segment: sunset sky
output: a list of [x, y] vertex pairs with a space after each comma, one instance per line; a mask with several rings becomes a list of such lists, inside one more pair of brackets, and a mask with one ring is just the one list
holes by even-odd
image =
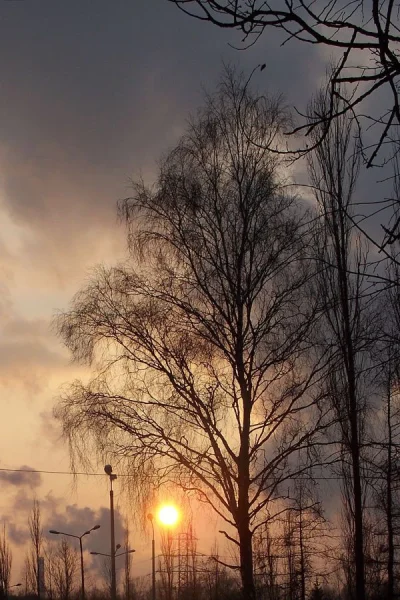
[[[68, 449], [60, 439], [60, 428], [51, 413], [61, 386], [83, 372], [83, 368], [70, 364], [70, 357], [49, 327], [56, 312], [65, 309], [95, 264], [112, 264], [125, 256], [125, 234], [116, 217], [116, 200], [129, 195], [129, 179], [141, 175], [150, 182], [156, 175], [158, 158], [175, 144], [184, 129], [187, 117], [201, 105], [203, 88], [213, 91], [225, 60], [249, 71], [263, 61], [267, 68], [255, 78], [259, 90], [285, 94], [287, 103], [304, 109], [311, 91], [324, 76], [327, 55], [317, 48], [288, 44], [280, 48], [281, 36], [270, 30], [255, 47], [242, 53], [228, 44], [240, 44], [240, 35], [191, 20], [166, 0], [72, 0], [61, 2], [41, 1], [3, 1], [0, 6], [0, 245], [1, 298], [0, 309], [0, 373], [2, 417], [0, 421], [0, 468], [48, 471], [69, 471]], [[16, 473], [1, 470], [0, 516], [7, 524], [14, 551], [13, 582], [19, 580], [28, 532], [27, 521], [34, 495], [42, 502], [44, 528], [62, 528], [77, 533], [99, 522], [103, 528], [90, 536], [90, 549], [108, 552], [108, 485], [105, 477], [78, 477], [76, 484], [69, 475]], [[150, 572], [150, 541], [141, 533], [132, 531], [132, 546], [136, 548], [137, 572]], [[215, 532], [212, 526], [199, 540], [199, 550], [208, 552]], [[115, 485], [120, 518], [129, 518], [129, 509]], [[372, 175], [361, 183], [360, 193], [371, 185]], [[118, 535], [123, 535], [119, 518]]]

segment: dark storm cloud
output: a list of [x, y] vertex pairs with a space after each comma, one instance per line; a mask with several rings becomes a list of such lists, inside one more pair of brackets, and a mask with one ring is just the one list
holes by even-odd
[[[3, 485], [16, 486], [14, 487], [26, 486], [32, 488], [37, 488], [41, 485], [42, 481], [41, 474], [34, 470], [30, 467], [26, 465], [23, 465], [19, 468], [22, 470], [17, 472], [5, 471], [0, 471], [0, 481]], [[31, 471], [33, 472], [26, 472]]]
[[[76, 504], [68, 505], [61, 513], [60, 506], [53, 514], [49, 513], [46, 514], [45, 536], [50, 539], [54, 539], [54, 535], [48, 533], [49, 528], [59, 531], [76, 535], [80, 535], [89, 529], [96, 525], [101, 525], [99, 529], [84, 537], [83, 542], [84, 547], [91, 550], [105, 553], [109, 553], [110, 535], [110, 512], [108, 508], [101, 507], [98, 511], [87, 507], [80, 508]], [[124, 544], [124, 533], [123, 520], [120, 513], [116, 508], [115, 512], [115, 537], [116, 543]]]
[[41, 264], [53, 261], [59, 264], [73, 262], [88, 249], [95, 255], [94, 248], [100, 237], [92, 237], [97, 230], [119, 238], [123, 233], [115, 225], [115, 200], [127, 194], [126, 183], [131, 173], [150, 173], [156, 160], [178, 137], [190, 111], [195, 111], [201, 100], [201, 84], [213, 89], [221, 69], [221, 59], [240, 63], [247, 70], [262, 60], [268, 64], [259, 83], [275, 91], [290, 87], [286, 96], [292, 102], [301, 100], [304, 90], [308, 90], [313, 71], [306, 46], [297, 48], [297, 58], [293, 62], [292, 48], [273, 52], [281, 40], [274, 34], [263, 39], [256, 49], [241, 54], [228, 47], [228, 41], [237, 40], [237, 34], [209, 27], [188, 18], [165, 0], [117, 3], [97, 0], [95, 4], [75, 1], [60, 3], [43, 0], [39, 3], [3, 3], [1, 9], [3, 28], [0, 40], [0, 66], [2, 74], [2, 93], [0, 97], [0, 166], [5, 206], [14, 221], [28, 227], [35, 235], [26, 248], [32, 258]]
[[[110, 512], [108, 508], [102, 506], [97, 510], [87, 507], [80, 507], [76, 504], [65, 505], [63, 499], [50, 493], [39, 499], [39, 504], [44, 538], [51, 540], [59, 540], [58, 536], [49, 533], [50, 529], [79, 536], [87, 530], [96, 525], [100, 525], [100, 529], [83, 538], [83, 545], [85, 549], [108, 553], [110, 540]], [[13, 498], [9, 514], [2, 516], [7, 528], [7, 534], [11, 541], [18, 545], [24, 545], [29, 539], [29, 528], [28, 521], [32, 510], [33, 502], [33, 495], [24, 489], [19, 489], [17, 493]], [[116, 543], [124, 544], [124, 533], [123, 518], [117, 507], [114, 512], [115, 518], [115, 535]], [[14, 477], [3, 478], [0, 472], [0, 479], [4, 482], [14, 486], [23, 486], [29, 484], [28, 478], [18, 477], [19, 473]], [[32, 487], [38, 487], [41, 483], [40, 474], [35, 473], [36, 478]]]

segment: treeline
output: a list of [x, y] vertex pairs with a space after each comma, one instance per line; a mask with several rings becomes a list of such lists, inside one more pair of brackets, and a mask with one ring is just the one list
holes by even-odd
[[[312, 115], [334, 110], [335, 118], [326, 130], [312, 129], [316, 148], [307, 155], [308, 186], [296, 187], [291, 177], [293, 165], [284, 162], [282, 129], [291, 117], [279, 99], [256, 94], [247, 81], [228, 69], [215, 94], [210, 94], [175, 148], [162, 161], [156, 182], [150, 187], [140, 180], [133, 183], [132, 196], [119, 203], [119, 215], [127, 225], [129, 257], [125, 263], [112, 268], [100, 267], [74, 299], [70, 309], [56, 319], [57, 330], [77, 360], [91, 364], [93, 376], [89, 382], [74, 382], [55, 410], [76, 460], [86, 464], [90, 456], [106, 457], [131, 475], [132, 492], [140, 505], [152, 502], [152, 489], [179, 489], [191, 500], [205, 503], [227, 523], [223, 534], [232, 546], [234, 558], [226, 564], [240, 579], [243, 599], [294, 600], [329, 597], [352, 599], [395, 598], [399, 588], [398, 548], [399, 544], [399, 333], [400, 329], [398, 240], [391, 240], [383, 254], [370, 244], [372, 237], [362, 232], [366, 200], [356, 195], [361, 157], [352, 121], [344, 109], [346, 90], [335, 96], [333, 109], [320, 94], [309, 108]], [[397, 175], [390, 205], [398, 207]]]

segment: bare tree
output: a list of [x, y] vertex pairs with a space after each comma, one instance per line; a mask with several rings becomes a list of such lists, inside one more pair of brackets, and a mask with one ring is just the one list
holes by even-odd
[[76, 551], [64, 538], [58, 544], [53, 560], [53, 582], [57, 597], [61, 600], [70, 600], [72, 596], [76, 582], [76, 576], [78, 571], [79, 559]]
[[255, 565], [258, 575], [257, 579], [258, 583], [257, 588], [265, 591], [268, 600], [280, 600], [281, 595], [281, 591], [279, 583], [279, 568], [282, 556], [281, 549], [275, 526], [275, 535], [272, 534], [272, 530], [271, 523], [267, 523], [261, 528], [260, 528], [254, 538], [254, 543]]
[[125, 556], [124, 581], [124, 590], [125, 600], [132, 600], [133, 596], [132, 568], [131, 554], [129, 552], [130, 548], [129, 533], [128, 523], [126, 521], [125, 525], [124, 548], [126, 553]]
[[28, 521], [31, 544], [30, 551], [28, 557], [28, 569], [31, 582], [31, 586], [38, 598], [40, 600], [43, 585], [41, 579], [43, 574], [41, 571], [40, 563], [43, 540], [43, 532], [41, 524], [41, 520], [40, 505], [37, 499], [34, 499], [30, 516]]
[[10, 581], [11, 570], [12, 564], [12, 552], [6, 537], [6, 528], [4, 523], [3, 525], [3, 529], [0, 535], [0, 597], [7, 599]]
[[47, 542], [44, 547], [44, 551], [43, 552], [45, 561], [46, 583], [46, 597], [50, 600], [54, 600], [55, 596], [54, 580], [55, 578], [55, 562], [56, 548], [54, 542]]
[[[362, 449], [365, 441], [366, 392], [368, 352], [374, 338], [370, 307], [365, 298], [367, 286], [366, 282], [367, 254], [355, 229], [352, 217], [352, 200], [359, 168], [359, 157], [353, 145], [352, 122], [344, 112], [332, 125], [323, 141], [317, 148], [314, 155], [309, 157], [309, 167], [321, 220], [321, 230], [316, 241], [320, 262], [320, 296], [325, 300], [323, 346], [330, 349], [332, 360], [327, 373], [327, 389], [331, 404], [337, 420], [341, 450], [343, 484], [343, 497], [353, 524], [350, 528], [353, 533], [353, 554], [355, 562], [355, 583], [357, 600], [365, 600], [363, 526], [364, 494]], [[314, 111], [324, 110], [325, 98], [321, 97], [314, 104]], [[341, 112], [342, 101], [337, 101], [337, 111]]]
[[[392, 139], [396, 141], [395, 153], [399, 150], [396, 133], [400, 123], [400, 110], [398, 98], [398, 89], [400, 72], [399, 51], [398, 5], [392, 0], [372, 0], [367, 4], [362, 0], [350, 1], [300, 0], [295, 3], [272, 0], [267, 3], [262, 0], [247, 0], [240, 2], [229, 0], [169, 0], [183, 11], [199, 19], [221, 27], [241, 30], [243, 37], [242, 42], [245, 47], [253, 45], [264, 32], [272, 28], [281, 30], [285, 38], [283, 43], [295, 41], [316, 46], [324, 46], [335, 52], [336, 62], [328, 81], [326, 92], [327, 103], [323, 113], [315, 107], [313, 111], [303, 115], [305, 121], [291, 132], [303, 132], [308, 136], [313, 135], [313, 142], [302, 150], [307, 152], [324, 139], [335, 120], [345, 115], [354, 118], [359, 125], [375, 126], [377, 130], [374, 142], [366, 148], [366, 162], [368, 167], [372, 166], [379, 153], [391, 146]], [[387, 104], [380, 107], [376, 101], [384, 91]], [[349, 96], [342, 96], [343, 83], [350, 87]], [[366, 109], [366, 100], [370, 100]]]
[[238, 546], [243, 587], [246, 599], [254, 599], [252, 536], [265, 520], [265, 508], [283, 492], [283, 483], [304, 467], [293, 467], [292, 455], [311, 451], [325, 425], [325, 412], [314, 410], [317, 381], [324, 368], [323, 358], [314, 356], [309, 337], [315, 314], [314, 303], [304, 290], [311, 276], [306, 250], [308, 221], [295, 199], [287, 195], [277, 177], [278, 159], [261, 144], [252, 143], [279, 135], [282, 114], [275, 101], [256, 102], [246, 85], [229, 72], [215, 95], [209, 98], [181, 141], [162, 163], [157, 184], [150, 190], [142, 182], [134, 183], [134, 196], [121, 203], [121, 213], [129, 226], [129, 242], [134, 266], [98, 270], [93, 280], [77, 295], [70, 311], [58, 318], [58, 330], [77, 360], [90, 362], [96, 374], [88, 385], [76, 381], [55, 410], [76, 457], [85, 460], [90, 453], [85, 445], [93, 441], [95, 448], [131, 465], [136, 473], [150, 473], [160, 483], [174, 479], [180, 487], [210, 505], [237, 533], [237, 539], [226, 532], [226, 537]]
[[103, 579], [104, 589], [108, 596], [111, 596], [112, 592], [112, 573], [111, 562], [110, 558], [106, 557], [102, 557], [100, 565], [100, 569]]
[[160, 583], [161, 583], [160, 587], [161, 597], [165, 600], [172, 600], [174, 596], [176, 566], [176, 541], [172, 536], [171, 530], [161, 532], [161, 555], [159, 561]]

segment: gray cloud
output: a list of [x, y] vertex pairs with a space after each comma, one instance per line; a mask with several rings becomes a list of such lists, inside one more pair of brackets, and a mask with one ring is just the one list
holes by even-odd
[[34, 470], [31, 472], [25, 472], [27, 471], [31, 471], [33, 468], [26, 465], [23, 465], [19, 468], [26, 471], [13, 472], [9, 471], [0, 471], [0, 481], [4, 484], [17, 487], [25, 486], [33, 489], [37, 488], [41, 485], [42, 481], [41, 474]]
[[[98, 510], [94, 510], [89, 507], [80, 508], [76, 504], [68, 505], [61, 512], [58, 506], [57, 512], [46, 514], [45, 536], [50, 539], [54, 539], [54, 535], [48, 533], [48, 529], [52, 529], [76, 535], [80, 535], [97, 524], [100, 525], [100, 529], [83, 538], [83, 544], [84, 548], [105, 553], [110, 553], [110, 512], [108, 508], [102, 507]], [[121, 514], [116, 508], [115, 513], [115, 535], [116, 543], [123, 543], [124, 537], [124, 532], [123, 519]]]
[[30, 537], [29, 531], [27, 527], [21, 527], [17, 525], [8, 518], [3, 520], [6, 526], [6, 530], [7, 536], [10, 542], [18, 546], [23, 546], [29, 541]]
[[296, 61], [293, 60], [293, 47], [279, 48], [279, 62], [275, 51], [281, 40], [273, 31], [253, 49], [241, 54], [229, 47], [228, 42], [237, 40], [237, 33], [218, 30], [189, 19], [165, 0], [154, 0], [150, 3], [122, 3], [117, 8], [106, 0], [97, 0], [95, 11], [90, 4], [52, 2], [44, 0], [38, 5], [6, 3], [2, 14], [7, 24], [0, 42], [0, 64], [3, 80], [0, 108], [2, 135], [0, 142], [0, 169], [4, 194], [4, 207], [13, 221], [28, 228], [32, 235], [24, 241], [23, 252], [35, 266], [34, 272], [39, 276], [38, 267], [53, 275], [60, 285], [106, 254], [120, 251], [124, 244], [124, 231], [116, 226], [115, 205], [117, 198], [128, 194], [127, 182], [131, 173], [150, 176], [158, 159], [179, 137], [190, 111], [195, 111], [201, 101], [201, 86], [214, 87], [221, 69], [221, 59], [239, 63], [244, 69], [252, 69], [261, 59], [268, 64], [258, 83], [274, 92], [288, 87], [288, 102], [301, 104], [318, 72], [319, 56], [305, 45], [296, 47]]
[[31, 365], [40, 365], [50, 367], [65, 366], [65, 358], [61, 353], [55, 352], [39, 341], [35, 342], [25, 340], [23, 341], [5, 341], [0, 344], [0, 372], [3, 371], [9, 372], [10, 368], [14, 367], [24, 369]]
[[27, 337], [35, 339], [36, 338], [49, 338], [50, 330], [48, 321], [44, 319], [36, 319], [16, 318], [15, 316], [6, 322], [3, 328], [3, 334], [6, 336], [10, 336], [17, 339], [22, 338], [26, 339]]

